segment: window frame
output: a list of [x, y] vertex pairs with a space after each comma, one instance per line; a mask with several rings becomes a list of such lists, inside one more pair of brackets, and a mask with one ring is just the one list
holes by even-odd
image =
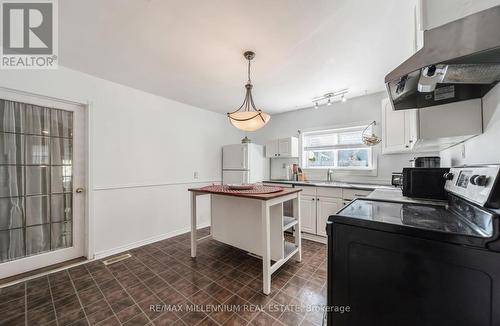
[[[301, 132], [300, 137], [300, 162], [304, 169], [315, 170], [323, 170], [330, 169], [347, 172], [351, 171], [356, 172], [371, 172], [377, 169], [375, 154], [372, 146], [369, 146], [362, 143], [360, 144], [349, 144], [335, 145], [317, 146], [311, 148], [316, 148], [316, 150], [333, 150], [335, 154], [335, 162], [337, 166], [308, 166], [305, 153], [309, 147], [305, 146], [305, 139], [308, 135], [329, 134], [339, 134], [343, 132], [356, 131], [362, 132], [368, 124], [357, 123], [350, 126], [323, 128]], [[338, 155], [338, 151], [344, 149], [368, 149], [368, 160], [369, 166], [365, 167], [355, 167], [357, 166], [344, 167], [338, 166]], [[368, 132], [372, 131], [369, 128]]]

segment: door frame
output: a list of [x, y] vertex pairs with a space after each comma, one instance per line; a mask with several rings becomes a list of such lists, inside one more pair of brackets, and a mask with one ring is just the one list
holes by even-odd
[[[82, 159], [84, 163], [82, 169], [85, 175], [83, 182], [83, 186], [85, 190], [83, 194], [82, 231], [82, 255], [89, 260], [93, 259], [95, 255], [94, 238], [94, 202], [92, 166], [92, 156], [93, 142], [92, 127], [93, 123], [92, 106], [92, 102], [88, 101], [84, 103], [67, 100], [4, 87], [0, 87], [0, 98], [42, 106], [68, 110], [67, 106], [80, 107], [83, 111], [83, 119], [84, 127], [82, 128], [84, 153]], [[27, 265], [31, 263], [27, 260], [22, 263], [22, 259], [29, 259], [31, 257], [27, 257], [5, 262], [0, 264], [0, 279], [22, 273], [14, 264]], [[54, 253], [51, 251], [32, 256], [37, 257]], [[60, 262], [58, 260], [52, 263], [55, 264]], [[35, 267], [33, 270], [42, 267]]]

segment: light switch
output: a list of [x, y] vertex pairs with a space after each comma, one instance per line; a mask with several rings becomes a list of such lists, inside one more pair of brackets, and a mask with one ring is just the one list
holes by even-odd
[[194, 177], [194, 179], [198, 179], [199, 176], [198, 171], [195, 171], [193, 175]]

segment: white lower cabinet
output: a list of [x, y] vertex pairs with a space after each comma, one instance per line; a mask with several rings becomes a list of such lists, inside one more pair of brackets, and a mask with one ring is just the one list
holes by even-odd
[[329, 216], [334, 214], [343, 207], [343, 200], [340, 198], [318, 197], [316, 202], [317, 216], [316, 234], [319, 235], [326, 236], [326, 223]]
[[327, 237], [326, 230], [326, 223], [329, 216], [333, 215], [351, 201], [356, 198], [367, 196], [371, 191], [363, 190], [358, 190], [342, 188], [324, 187], [319, 187], [307, 186], [305, 187], [295, 186], [302, 189], [300, 204], [301, 204], [301, 231], [307, 233], [323, 237]]
[[308, 195], [302, 195], [300, 200], [301, 222], [301, 231], [311, 233], [316, 233], [316, 197]]

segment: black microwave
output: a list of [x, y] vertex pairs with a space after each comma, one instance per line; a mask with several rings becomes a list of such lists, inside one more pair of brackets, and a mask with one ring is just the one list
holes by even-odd
[[446, 180], [444, 177], [445, 173], [449, 172], [450, 168], [403, 168], [402, 179], [402, 186], [403, 196], [415, 198], [442, 200], [446, 200], [447, 198], [445, 187]]

